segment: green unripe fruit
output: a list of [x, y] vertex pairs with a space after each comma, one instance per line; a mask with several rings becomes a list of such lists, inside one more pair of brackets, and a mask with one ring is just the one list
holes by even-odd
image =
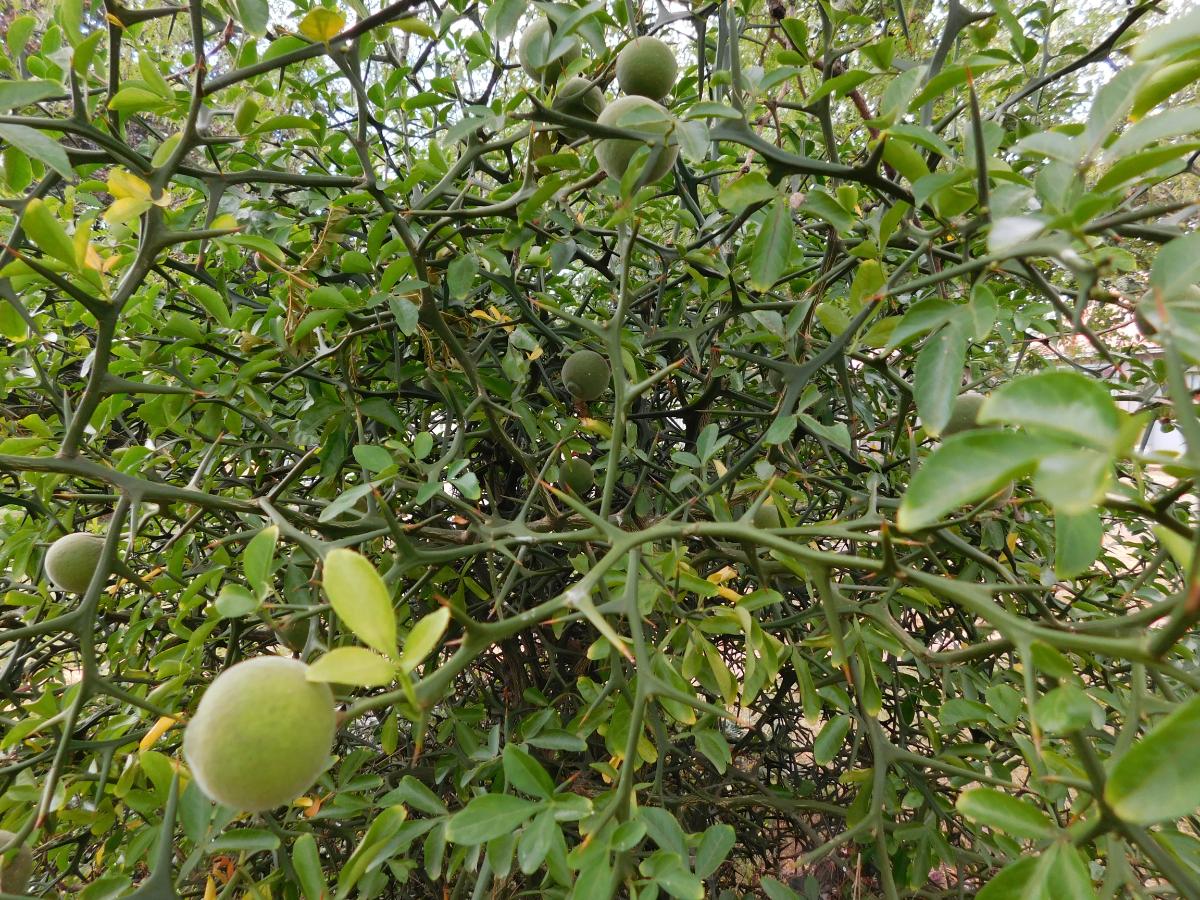
[[[646, 133], [651, 141], [657, 135], [671, 134], [674, 128], [674, 122], [667, 111], [655, 101], [639, 96], [620, 97], [605, 108], [598, 118], [599, 124]], [[620, 180], [626, 171], [633, 156], [646, 142], [635, 139], [606, 138], [598, 143], [595, 152], [600, 167], [609, 175]], [[678, 146], [672, 134], [667, 143], [666, 147], [652, 147], [651, 152], [658, 157], [650, 163], [644, 177], [645, 183], [652, 183], [661, 179], [672, 167], [678, 154]], [[638, 110], [653, 110], [661, 114], [661, 119], [622, 126], [620, 119]]]
[[105, 539], [98, 535], [82, 532], [65, 535], [53, 543], [46, 554], [45, 563], [46, 575], [54, 586], [62, 591], [79, 594], [87, 590], [102, 555]]
[[764, 529], [778, 528], [782, 523], [780, 513], [772, 500], [768, 499], [754, 512], [753, 519], [753, 523], [757, 528]]
[[[605, 99], [599, 87], [592, 85], [588, 79], [581, 76], [573, 76], [559, 89], [552, 103], [552, 108], [564, 114], [594, 122], [605, 108]], [[568, 136], [579, 137], [579, 131], [567, 131]]]
[[611, 374], [607, 361], [595, 351], [585, 349], [574, 352], [564, 363], [561, 375], [563, 383], [570, 394], [578, 400], [589, 401], [597, 399], [608, 390]]
[[236, 131], [240, 134], [247, 134], [254, 125], [260, 109], [258, 102], [252, 96], [247, 96], [240, 101], [234, 112], [233, 123]]
[[570, 63], [581, 56], [581, 51], [577, 42], [573, 42], [566, 51], [551, 62], [542, 63], [548, 54], [554, 39], [553, 29], [548, 19], [540, 18], [531, 25], [522, 35], [518, 48], [518, 58], [523, 69], [534, 81], [551, 83], [556, 81]]
[[943, 438], [976, 428], [978, 424], [978, 417], [981, 407], [987, 399], [985, 395], [968, 390], [955, 399], [949, 420], [940, 434]]
[[633, 39], [618, 53], [616, 69], [617, 79], [623, 93], [659, 100], [669, 94], [675, 85], [678, 69], [674, 54], [669, 46], [658, 38], [646, 36]]
[[591, 465], [585, 460], [578, 458], [571, 458], [563, 463], [560, 467], [560, 484], [579, 497], [584, 497], [594, 484], [594, 473]]
[[[0, 893], [21, 895], [25, 894], [33, 869], [33, 854], [29, 846], [23, 845], [10, 852], [11, 856], [7, 858], [0, 857]], [[16, 836], [11, 832], [0, 829], [0, 846], [4, 846]]]
[[227, 807], [248, 812], [259, 812], [287, 804], [310, 788], [323, 770], [332, 749], [336, 723], [333, 695], [328, 685], [306, 681], [306, 667], [301, 661], [267, 655], [238, 663], [220, 674], [206, 691], [184, 733], [183, 752], [197, 785], [207, 797]]

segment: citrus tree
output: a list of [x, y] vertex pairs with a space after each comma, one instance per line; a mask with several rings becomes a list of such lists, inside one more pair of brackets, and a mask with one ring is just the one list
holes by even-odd
[[0, 378], [0, 561], [0, 894], [88, 898], [608, 897], [1200, 897], [1200, 726], [1197, 364], [1200, 360], [1200, 234], [1196, 233], [1200, 10], [1153, 3], [713, 2], [435, 0], [60, 2], [6, 14], [0, 68]]

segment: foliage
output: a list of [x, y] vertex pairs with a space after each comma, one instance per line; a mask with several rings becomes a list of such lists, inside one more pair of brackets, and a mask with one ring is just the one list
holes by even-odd
[[[1200, 350], [1200, 236], [1195, 231], [1200, 11], [1165, 18], [1150, 0], [1133, 0], [1112, 18], [1064, 4], [966, 6], [885, 0], [668, 4], [399, 0], [390, 4], [193, 0], [181, 6], [62, 0], [7, 18], [0, 66], [2, 427], [4, 604], [0, 609], [0, 825], [37, 857], [30, 891], [41, 896], [382, 897], [1022, 896], [1200, 895], [1197, 625], [1195, 479], [1200, 470], [1200, 425], [1191, 398]], [[187, 771], [180, 739], [207, 685], [237, 661], [273, 654], [303, 659], [308, 681], [330, 683], [340, 710], [335, 750], [316, 784], [290, 805], [252, 815], [210, 803]], [[663, 108], [640, 102], [597, 123], [598, 103], [555, 104], [556, 85], [601, 86], [612, 104], [619, 49], [638, 33], [664, 38], [680, 69]], [[72, 531], [104, 536], [98, 574], [78, 596], [54, 590], [43, 574], [47, 547]], [[602, 356], [612, 381], [580, 401], [563, 387], [563, 362], [584, 348]], [[954, 406], [966, 390], [987, 394], [973, 422]], [[596, 167], [600, 143], [622, 150], [610, 176]]]

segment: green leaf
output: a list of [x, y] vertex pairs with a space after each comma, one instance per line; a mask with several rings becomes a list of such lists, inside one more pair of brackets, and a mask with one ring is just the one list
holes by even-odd
[[1151, 267], [1149, 285], [1152, 293], [1164, 303], [1170, 303], [1188, 294], [1200, 280], [1200, 231], [1174, 239], [1160, 249]]
[[731, 851], [736, 841], [736, 834], [732, 826], [725, 824], [716, 824], [706, 829], [696, 852], [695, 871], [698, 878], [705, 879], [714, 873]]
[[447, 286], [453, 298], [458, 299], [466, 297], [472, 286], [479, 268], [478, 260], [472, 253], [456, 257], [449, 265], [447, 271]]
[[258, 609], [261, 601], [255, 594], [238, 584], [226, 584], [221, 589], [215, 601], [215, 607], [219, 615], [223, 618], [238, 618], [248, 615]]
[[766, 291], [772, 287], [786, 268], [793, 243], [793, 231], [791, 215], [786, 201], [780, 197], [771, 205], [753, 244], [749, 265], [750, 287], [756, 291]]
[[324, 561], [323, 587], [335, 612], [351, 631], [367, 645], [389, 657], [396, 656], [396, 623], [389, 590], [370, 562], [355, 551], [339, 547], [328, 554]]
[[428, 614], [416, 623], [405, 639], [403, 652], [399, 664], [401, 670], [406, 673], [413, 671], [418, 665], [436, 649], [447, 629], [451, 614], [447, 607], [442, 607]]
[[504, 40], [513, 35], [527, 6], [528, 0], [493, 0], [484, 14], [484, 26], [492, 36], [499, 40]]
[[107, 105], [109, 109], [127, 114], [160, 109], [170, 105], [168, 101], [158, 94], [146, 89], [134, 86], [129, 86], [119, 90], [109, 98]]
[[291, 854], [292, 865], [296, 872], [304, 900], [316, 900], [328, 896], [328, 892], [323, 872], [319, 853], [314, 836], [310, 832], [299, 836], [292, 845]]
[[508, 784], [520, 792], [543, 799], [548, 799], [554, 794], [555, 786], [550, 776], [538, 761], [530, 754], [518, 745], [509, 743], [505, 747], [503, 753], [503, 767]]
[[1117, 407], [1104, 383], [1076, 372], [1063, 370], [1046, 372], [1020, 377], [1002, 386], [992, 393], [981, 409], [978, 420], [981, 424], [1002, 423], [1042, 432], [1103, 450], [1112, 450], [1120, 434], [1120, 419]]
[[1057, 829], [1046, 813], [1027, 800], [987, 787], [978, 787], [961, 792], [955, 806], [960, 813], [973, 821], [1014, 838], [1023, 839], [1040, 839], [1052, 837]]
[[834, 226], [837, 231], [844, 233], [850, 232], [856, 223], [856, 219], [852, 216], [835, 200], [827, 193], [819, 189], [814, 189], [807, 192], [801, 206], [801, 210]]
[[1103, 724], [1101, 711], [1092, 699], [1081, 689], [1072, 684], [1067, 684], [1053, 689], [1037, 700], [1034, 705], [1033, 712], [1034, 719], [1044, 732], [1050, 734], [1068, 734], [1091, 727], [1098, 727]]
[[819, 765], [825, 766], [830, 764], [833, 760], [844, 748], [845, 740], [850, 729], [851, 723], [850, 717], [841, 714], [828, 721], [814, 740], [813, 760]]
[[1069, 897], [1073, 900], [1095, 900], [1096, 894], [1088, 869], [1078, 850], [1065, 840], [1059, 840], [1044, 852], [1038, 862], [1037, 870], [1032, 882], [1037, 900], [1058, 900]]
[[949, 320], [960, 307], [938, 298], [928, 298], [913, 304], [907, 309], [900, 321], [894, 328], [886, 346], [889, 351], [905, 344], [913, 338], [938, 328]]
[[236, 0], [237, 17], [245, 30], [256, 37], [261, 37], [266, 34], [269, 21], [270, 12], [268, 0]]
[[1055, 446], [1028, 435], [1012, 432], [983, 430], [956, 434], [946, 439], [923, 463], [911, 480], [902, 500], [897, 517], [898, 526], [905, 531], [919, 530], [935, 523], [946, 514], [968, 503], [981, 500], [995, 493], [1014, 479], [1029, 474], [1040, 460]]
[[1087, 571], [1095, 561], [1101, 549], [1104, 530], [1099, 514], [1095, 509], [1075, 514], [1055, 513], [1055, 575], [1061, 579], [1072, 579]]
[[1011, 863], [1004, 868], [981, 889], [977, 895], [977, 900], [1028, 900], [1036, 895], [1032, 889], [1039, 860], [1035, 857], [1024, 857]]
[[777, 190], [769, 183], [764, 175], [758, 172], [750, 172], [736, 179], [723, 187], [719, 195], [719, 204], [734, 214], [739, 214], [749, 206], [769, 201], [777, 196]]
[[957, 315], [925, 343], [916, 360], [913, 393], [923, 425], [927, 431], [935, 435], [939, 434], [949, 420], [955, 399], [961, 390], [961, 380], [970, 339], [967, 316]]
[[352, 451], [355, 460], [367, 470], [377, 473], [383, 472], [395, 466], [395, 461], [387, 448], [376, 444], [356, 444]]
[[307, 667], [306, 679], [313, 682], [329, 682], [348, 685], [370, 687], [388, 685], [396, 679], [396, 668], [394, 664], [382, 656], [364, 648], [348, 646], [332, 649]]
[[437, 39], [438, 35], [434, 28], [426, 22], [419, 18], [411, 16], [399, 19], [391, 23], [392, 27], [433, 40]]
[[1195, 696], [1160, 721], [1141, 740], [1128, 749], [1113, 765], [1105, 787], [1105, 800], [1119, 818], [1127, 822], [1143, 825], [1175, 820], [1194, 813], [1200, 805], [1200, 768], [1190, 763], [1196, 747], [1200, 745], [1200, 696]]
[[524, 828], [520, 836], [517, 849], [518, 864], [522, 872], [528, 876], [540, 868], [551, 848], [559, 828], [552, 810], [547, 809], [537, 814], [529, 825]]
[[77, 267], [75, 245], [57, 217], [43, 200], [35, 197], [27, 202], [22, 222], [26, 234], [42, 252], [66, 264], [73, 270]]
[[25, 81], [0, 81], [0, 110], [18, 109], [49, 97], [62, 94], [64, 89], [57, 83], [47, 80], [27, 80]]
[[280, 838], [272, 832], [265, 829], [249, 828], [242, 828], [223, 833], [212, 840], [208, 847], [209, 853], [237, 853], [242, 852], [251, 853], [269, 850], [277, 850], [280, 846]]
[[411, 775], [405, 775], [394, 793], [396, 799], [420, 811], [433, 815], [444, 815], [448, 812], [441, 799], [420, 780]]
[[510, 795], [494, 794], [485, 794], [473, 798], [464, 809], [452, 816], [447, 827], [447, 839], [453, 843], [470, 846], [481, 844], [517, 829], [539, 809], [539, 805], [527, 800]]
[[242, 556], [243, 571], [247, 580], [260, 598], [266, 596], [270, 589], [269, 580], [274, 559], [279, 530], [277, 526], [272, 525], [263, 529], [248, 542]]
[[1200, 44], [1200, 8], [1194, 8], [1189, 12], [1174, 18], [1147, 31], [1136, 43], [1133, 50], [1134, 59], [1148, 59], [1187, 47], [1192, 44]]
[[1040, 495], [1049, 502], [1056, 512], [1071, 515], [1081, 514], [1093, 509], [1104, 496], [1110, 480], [1111, 455], [1084, 449], [1080, 450], [1065, 450], [1049, 455], [1040, 462], [1034, 478], [1034, 485]]

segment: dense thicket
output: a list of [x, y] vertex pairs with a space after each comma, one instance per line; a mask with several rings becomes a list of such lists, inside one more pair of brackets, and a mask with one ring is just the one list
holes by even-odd
[[329, 6], [256, 0], [65, 0], [5, 14], [0, 71], [0, 504], [0, 893], [88, 898], [557, 897], [1200, 897], [1197, 521], [1200, 234], [1196, 234], [1200, 12], [1164, 4], [891, 0], [577, 4], [515, 0], [349, 0]]

